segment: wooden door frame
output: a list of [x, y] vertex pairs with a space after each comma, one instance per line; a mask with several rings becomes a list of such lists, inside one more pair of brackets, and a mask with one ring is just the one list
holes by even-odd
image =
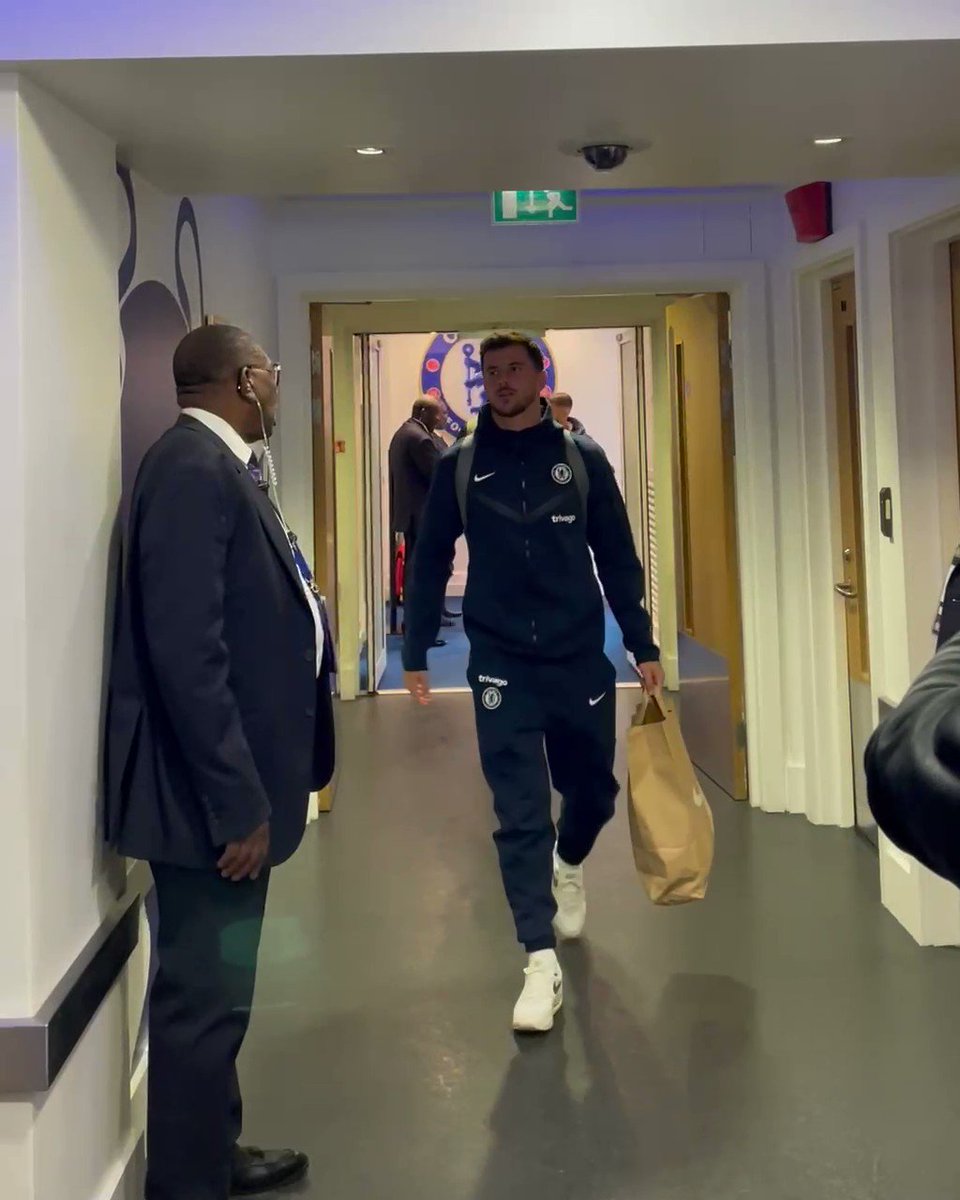
[[332, 345], [329, 333], [324, 329], [322, 304], [310, 304], [309, 309], [310, 335], [311, 456], [314, 485], [312, 491], [312, 523], [311, 536], [316, 575], [326, 598], [329, 616], [335, 637], [338, 626], [337, 582], [337, 513], [335, 475], [332, 361]]
[[[870, 601], [866, 564], [865, 536], [867, 515], [864, 510], [863, 433], [863, 412], [859, 372], [860, 334], [857, 318], [858, 309], [857, 280], [852, 272], [831, 279], [831, 331], [830, 352], [833, 369], [831, 393], [835, 450], [833, 457], [835, 484], [839, 481], [835, 503], [836, 523], [833, 533], [835, 552], [834, 576], [837, 582], [847, 581], [849, 574], [845, 557], [848, 541], [860, 543], [853, 548], [854, 584], [858, 591], [859, 618], [858, 623], [860, 637], [853, 641], [849, 608], [838, 602], [846, 625], [847, 674], [858, 683], [870, 685], [871, 677], [869, 626]], [[849, 416], [854, 407], [847, 396], [841, 397], [841, 390], [849, 387], [849, 379], [844, 383], [841, 377], [841, 348], [837, 345], [836, 328], [838, 321], [836, 306], [839, 288], [846, 284], [851, 285], [853, 309], [852, 327], [855, 353], [855, 413], [852, 422]], [[853, 497], [855, 511], [844, 513], [844, 457], [848, 458], [859, 486]], [[848, 539], [845, 528], [848, 521], [854, 526], [853, 536]]]
[[[728, 615], [733, 623], [725, 629], [726, 657], [729, 674], [730, 704], [733, 726], [730, 732], [734, 740], [733, 790], [735, 799], [749, 799], [742, 591], [738, 536], [737, 501], [737, 463], [731, 344], [730, 299], [726, 293], [710, 293], [708, 299], [715, 301], [719, 418], [722, 441], [722, 484], [726, 551], [726, 575], [729, 591], [726, 601]], [[692, 550], [686, 545], [688, 530], [685, 514], [688, 507], [684, 489], [685, 463], [686, 456], [683, 423], [685, 408], [684, 342], [676, 337], [667, 308], [668, 356], [672, 366], [672, 414], [674, 422], [673, 446], [675, 465], [674, 501], [677, 512], [674, 525], [681, 530], [677, 540], [677, 584], [683, 598], [678, 601], [679, 617], [688, 636], [696, 639], [697, 631], [687, 611], [691, 606], [691, 581], [685, 566]], [[682, 298], [678, 298], [677, 306], [684, 304]]]
[[[643, 425], [645, 413], [643, 347], [643, 327], [634, 327], [616, 337], [620, 361], [621, 432], [623, 453], [623, 493], [639, 554], [644, 564], [648, 608], [650, 593], [649, 587], [648, 548], [651, 540], [647, 514], [648, 503], [645, 494], [647, 479], [645, 432]], [[624, 392], [623, 381], [623, 353], [626, 346], [632, 346], [636, 375], [636, 399], [628, 398]]]
[[[801, 766], [812, 801], [807, 814], [817, 823], [853, 827], [855, 823], [854, 775], [852, 757], [850, 700], [847, 673], [846, 621], [834, 591], [836, 562], [843, 549], [838, 547], [839, 509], [837, 487], [836, 387], [834, 377], [832, 301], [832, 280], [847, 274], [857, 275], [858, 256], [849, 248], [797, 277], [798, 392], [805, 402], [798, 409], [805, 502], [800, 518], [802, 533], [800, 548], [810, 581], [809, 619], [816, 634], [817, 656], [796, 665], [808, 700], [799, 713], [810, 752]], [[861, 451], [869, 424], [864, 413], [863, 339], [860, 324], [863, 306], [858, 306], [858, 354], [860, 361]], [[867, 456], [862, 454], [864, 489], [868, 488]]]

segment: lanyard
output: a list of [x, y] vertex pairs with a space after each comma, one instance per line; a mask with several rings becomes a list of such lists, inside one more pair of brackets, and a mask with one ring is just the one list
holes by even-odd
[[301, 577], [308, 588], [317, 601], [321, 601], [321, 596], [309, 566], [300, 548], [295, 534], [288, 529], [287, 536], [296, 565]]

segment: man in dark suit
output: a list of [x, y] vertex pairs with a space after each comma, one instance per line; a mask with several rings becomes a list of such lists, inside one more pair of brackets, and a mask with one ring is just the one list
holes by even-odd
[[176, 350], [173, 366], [181, 417], [149, 451], [140, 469], [131, 502], [124, 591], [111, 677], [106, 744], [107, 832], [118, 852], [151, 863], [157, 894], [156, 975], [149, 1002], [148, 1165], [146, 1200], [218, 1200], [272, 1189], [305, 1176], [308, 1163], [303, 1154], [240, 1149], [241, 1103], [235, 1063], [248, 1026], [270, 870], [293, 855], [304, 833], [309, 793], [329, 783], [335, 759], [330, 679], [333, 651], [320, 598], [295, 540], [269, 496], [250, 444], [270, 436], [277, 416], [279, 369], [241, 329], [216, 325], [192, 331]]
[[[393, 535], [403, 535], [405, 570], [409, 576], [423, 512], [436, 466], [445, 450], [445, 445], [438, 434], [445, 421], [445, 410], [438, 400], [428, 397], [414, 403], [411, 416], [397, 431], [391, 441], [388, 454], [390, 527]], [[444, 610], [444, 625], [451, 626], [454, 614]], [[394, 573], [390, 572], [396, 593]], [[400, 598], [394, 594], [394, 605]], [[435, 644], [441, 647], [444, 643], [439, 640]]]
[[411, 561], [422, 516], [434, 471], [442, 453], [437, 432], [443, 424], [445, 410], [437, 400], [427, 398], [420, 400], [414, 405], [411, 416], [394, 435], [389, 448], [389, 485], [391, 530], [405, 537], [407, 564]]

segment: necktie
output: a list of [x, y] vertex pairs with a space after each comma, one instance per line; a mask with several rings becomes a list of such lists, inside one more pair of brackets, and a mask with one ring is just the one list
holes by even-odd
[[265, 492], [269, 490], [269, 485], [264, 476], [255, 455], [252, 454], [247, 464], [247, 468], [257, 487], [261, 490]]

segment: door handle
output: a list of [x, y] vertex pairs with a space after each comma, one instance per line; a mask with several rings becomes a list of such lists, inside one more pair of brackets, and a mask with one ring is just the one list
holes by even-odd
[[834, 587], [835, 592], [844, 598], [850, 600], [857, 598], [858, 594], [858, 589], [853, 585], [845, 582], [835, 584]]

